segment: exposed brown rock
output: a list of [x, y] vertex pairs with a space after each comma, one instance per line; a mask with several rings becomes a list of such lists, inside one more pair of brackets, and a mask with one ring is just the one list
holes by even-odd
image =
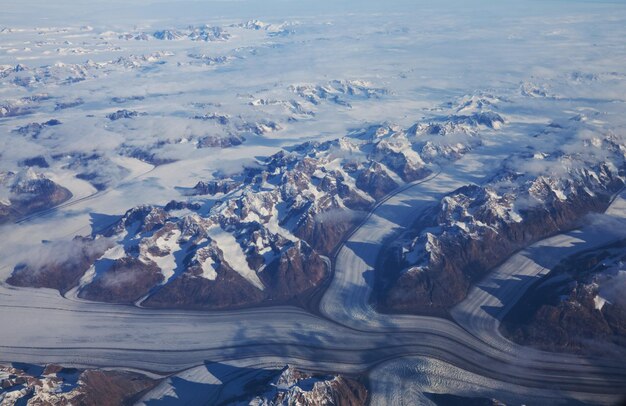
[[238, 182], [220, 179], [219, 180], [205, 181], [199, 181], [193, 188], [192, 195], [214, 195], [220, 193], [228, 193], [237, 188], [241, 184]]
[[122, 371], [87, 370], [80, 376], [80, 387], [83, 393], [77, 400], [79, 405], [90, 406], [108, 406], [131, 405], [139, 398], [141, 394], [154, 387], [158, 382], [139, 374]]
[[268, 286], [272, 293], [272, 298], [278, 300], [294, 297], [318, 285], [325, 277], [328, 271], [327, 266], [317, 253], [305, 242], [296, 242], [294, 245], [286, 249], [277, 260], [268, 265], [260, 274], [260, 276], [265, 285]]
[[311, 245], [322, 254], [329, 255], [346, 234], [350, 230], [358, 223], [358, 219], [350, 212], [339, 209], [327, 214], [317, 215], [308, 214], [302, 221], [296, 230], [295, 235], [305, 241], [310, 242]]
[[356, 186], [360, 189], [367, 192], [377, 200], [385, 196], [398, 187], [399, 185], [387, 174], [379, 163], [375, 162], [366, 169], [362, 171], [356, 181]]
[[252, 285], [239, 274], [223, 263], [218, 265], [217, 279], [211, 280], [197, 276], [202, 270], [192, 268], [158, 290], [143, 303], [143, 306], [165, 308], [171, 307], [184, 308], [195, 308], [222, 309], [247, 305], [258, 303], [265, 299], [265, 293]]
[[328, 271], [327, 266], [315, 251], [305, 243], [298, 242], [285, 249], [277, 259], [268, 265], [259, 275], [265, 289], [261, 290], [251, 284], [238, 273], [233, 270], [219, 257], [217, 259], [215, 280], [210, 280], [200, 276], [202, 270], [197, 266], [190, 267], [181, 275], [169, 283], [161, 287], [142, 304], [148, 307], [163, 307], [221, 309], [245, 306], [270, 301], [277, 302], [286, 301], [299, 297], [315, 287], [327, 276]]

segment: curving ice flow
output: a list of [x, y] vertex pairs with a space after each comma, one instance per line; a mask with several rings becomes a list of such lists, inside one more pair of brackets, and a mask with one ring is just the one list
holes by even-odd
[[[302, 370], [367, 375], [372, 405], [429, 405], [428, 393], [495, 398], [507, 403], [541, 405], [577, 400], [598, 404], [617, 404], [626, 394], [626, 358], [588, 358], [540, 351], [509, 342], [499, 331], [500, 322], [529, 286], [562, 258], [617, 238], [588, 226], [541, 241], [513, 255], [478, 283], [447, 318], [378, 313], [371, 303], [376, 261], [387, 240], [396, 238], [445, 194], [470, 183], [483, 185], [503, 170], [558, 174], [562, 155], [587, 156], [584, 166], [624, 152], [626, 132], [626, 0], [429, 1], [141, 0], [2, 1], [0, 5], [0, 174], [32, 166], [74, 195], [64, 203], [0, 226], [0, 361], [134, 370], [162, 378], [162, 383], [145, 395], [140, 404], [220, 404], [252, 378], [288, 363]], [[383, 198], [325, 262], [331, 271], [324, 287], [307, 302], [308, 308], [273, 306], [227, 311], [162, 310], [142, 307], [143, 298], [133, 305], [98, 304], [77, 296], [96, 274], [95, 266], [82, 277], [78, 287], [62, 295], [51, 289], [15, 288], [4, 283], [19, 262], [51, 263], [41, 240], [60, 258], [68, 258], [55, 243], [109, 228], [126, 211], [141, 204], [164, 206], [173, 200], [203, 203], [197, 214], [204, 216], [219, 196], [188, 196], [198, 181], [207, 182], [220, 175], [237, 177], [279, 151], [298, 151], [306, 141], [329, 142], [327, 172], [344, 173], [366, 155], [379, 163], [407, 159], [407, 169], [440, 162], [429, 177], [402, 187]], [[265, 288], [257, 273], [250, 269], [231, 234], [210, 230], [228, 264], [259, 289]], [[142, 252], [165, 271], [164, 279], [177, 277], [182, 253], [172, 237], [159, 240], [160, 253]], [[626, 225], [626, 194], [620, 195], [606, 213]], [[201, 263], [203, 282], [220, 277], [209, 260]], [[109, 260], [127, 255], [121, 245], [105, 253]], [[270, 233], [288, 231], [271, 222], [264, 225]], [[351, 174], [343, 180], [350, 190], [359, 191]], [[388, 176], [400, 183], [400, 172]], [[552, 190], [562, 198], [560, 185]]]
[[[482, 172], [478, 162], [485, 157], [469, 157], [436, 171], [428, 178], [400, 190], [383, 200], [342, 245], [334, 259], [333, 280], [320, 301], [320, 317], [298, 308], [284, 306], [222, 312], [161, 310], [69, 300], [52, 290], [15, 288], [0, 285], [0, 325], [4, 327], [0, 349], [0, 361], [44, 363], [52, 362], [88, 366], [131, 368], [165, 374], [183, 370], [148, 394], [144, 400], [180, 397], [186, 387], [193, 388], [194, 396], [218, 400], [233, 386], [262, 369], [289, 363], [306, 369], [347, 373], [370, 373], [372, 404], [412, 404], [427, 403], [421, 392], [434, 392], [493, 396], [513, 402], [523, 400], [541, 403], [566, 397], [608, 404], [617, 400], [626, 382], [626, 365], [615, 359], [587, 359], [571, 355], [546, 353], [521, 347], [507, 341], [498, 332], [498, 320], [484, 312], [484, 306], [500, 306], [502, 315], [523, 293], [517, 284], [500, 284], [497, 297], [482, 288], [498, 280], [513, 281], [521, 275], [541, 275], [559, 258], [550, 255], [550, 263], [541, 255], [558, 246], [562, 256], [603, 241], [590, 229], [552, 237], [514, 256], [475, 288], [453, 312], [455, 321], [429, 317], [378, 314], [369, 304], [374, 264], [383, 241], [402, 231], [416, 215], [440, 196], [466, 183], [479, 181]], [[626, 211], [615, 209], [610, 213], [622, 217]], [[614, 201], [614, 207], [623, 207], [624, 199]]]
[[[546, 239], [513, 256], [470, 291], [469, 296], [453, 310], [452, 315], [458, 325], [443, 319], [421, 316], [378, 314], [371, 305], [370, 300], [373, 268], [381, 246], [387, 238], [392, 238], [416, 218], [416, 213], [433, 202], [433, 198], [467, 183], [469, 179], [457, 176], [464, 171], [453, 168], [446, 168], [432, 176], [391, 197], [373, 211], [366, 221], [349, 239], [339, 251], [335, 259], [335, 274], [332, 282], [320, 305], [320, 310], [328, 317], [357, 329], [368, 330], [390, 330], [434, 332], [463, 335], [468, 332], [489, 346], [488, 353], [507, 359], [513, 365], [517, 364], [521, 368], [538, 368], [549, 363], [577, 370], [584, 374], [593, 369], [588, 360], [573, 355], [549, 353], [519, 346], [503, 337], [498, 328], [500, 320], [534, 282], [533, 278], [544, 275], [561, 260], [574, 253], [610, 242], [617, 237], [596, 228], [588, 228], [574, 231]], [[414, 391], [416, 379], [409, 380], [410, 384], [404, 385], [402, 378], [396, 375], [396, 380], [385, 387], [388, 392], [378, 393], [381, 389], [374, 383], [373, 403], [384, 403], [391, 400], [398, 404], [428, 404], [428, 400], [415, 393], [415, 397], [409, 396]], [[386, 363], [385, 372], [371, 372], [385, 377], [391, 373], [389, 368], [411, 368], [416, 364], [423, 365], [426, 358], [420, 358], [416, 361], [404, 359]], [[614, 217], [626, 218], [626, 201], [622, 195], [617, 197], [607, 212]], [[471, 380], [468, 371], [467, 376], [457, 382], [465, 382], [465, 393], [470, 386], [475, 395], [478, 391], [479, 384], [467, 385]], [[487, 396], [503, 392], [503, 388], [496, 389], [492, 385], [491, 390], [481, 389]], [[445, 363], [440, 363], [439, 370], [449, 367], [451, 374], [455, 368]], [[443, 386], [449, 391], [450, 385], [439, 385], [439, 389], [430, 387], [430, 391], [439, 392]], [[527, 393], [515, 400], [522, 401], [529, 398]], [[460, 326], [464, 329], [463, 334], [453, 331]], [[460, 377], [464, 373], [457, 369], [454, 374]], [[458, 387], [456, 393], [464, 393]], [[487, 310], [497, 309], [496, 313]]]
[[[467, 298], [453, 309], [452, 316], [460, 325], [483, 341], [506, 351], [515, 351], [515, 346], [503, 337], [498, 328], [501, 320], [511, 308], [523, 295], [528, 288], [540, 277], [545, 275], [561, 261], [576, 253], [612, 242], [616, 237], [610, 233], [596, 228], [588, 228], [559, 235], [543, 240], [516, 254], [495, 270], [486, 278], [472, 288]], [[537, 356], [544, 357], [549, 355], [539, 351]], [[616, 203], [621, 204], [624, 199], [621, 195]]]

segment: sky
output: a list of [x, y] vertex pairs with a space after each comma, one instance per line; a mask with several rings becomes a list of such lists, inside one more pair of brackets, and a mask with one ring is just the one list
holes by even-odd
[[74, 0], [59, 0], [53, 1], [28, 0], [17, 2], [5, 1], [0, 22], [4, 24], [10, 23], [37, 24], [46, 22], [59, 23], [81, 19], [107, 24], [126, 23], [139, 20], [166, 21], [181, 21], [191, 23], [190, 19], [212, 20], [226, 18], [263, 18], [268, 19], [298, 17], [316, 15], [368, 13], [411, 12], [417, 9], [428, 9], [443, 13], [477, 17], [481, 16], [496, 18], [504, 13], [511, 15], [538, 12], [560, 13], [580, 10], [591, 4], [597, 10], [624, 6], [623, 2], [617, 1], [582, 0], [527, 0], [523, 1], [503, 0], [478, 0], [470, 2], [457, 0], [436, 1], [432, 0], [389, 0], [385, 1], [369, 0], [349, 0], [339, 1], [327, 0], [315, 1], [293, 0], [215, 0], [201, 1], [177, 0], [165, 2], [161, 0], [136, 0], [131, 2], [116, 0], [99, 0], [87, 2]]

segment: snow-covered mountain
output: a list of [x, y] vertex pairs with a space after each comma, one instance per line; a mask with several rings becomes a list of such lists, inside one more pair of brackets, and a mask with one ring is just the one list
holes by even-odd
[[[515, 251], [543, 238], [573, 227], [588, 213], [605, 211], [615, 194], [623, 188], [626, 174], [626, 145], [624, 137], [608, 132], [575, 136], [569, 142], [550, 152], [536, 151], [513, 156], [506, 160], [496, 175], [483, 184], [465, 186], [444, 197], [433, 209], [416, 223], [417, 235], [409, 233], [408, 238], [395, 244], [390, 250], [388, 261], [392, 271], [382, 275], [387, 287], [383, 302], [385, 306], [405, 311], [441, 312], [464, 298], [471, 284]], [[563, 132], [579, 129], [578, 121], [572, 120], [569, 128], [561, 128]]]
[[71, 192], [56, 183], [41, 173], [37, 172], [31, 168], [27, 168], [14, 172], [10, 171], [6, 172], [0, 172], [0, 224], [5, 222], [14, 221], [40, 210], [48, 209], [64, 202], [72, 197]]
[[291, 366], [287, 366], [281, 371], [279, 370], [269, 382], [250, 398], [240, 401], [234, 401], [227, 404], [234, 406], [278, 406], [301, 405], [337, 405], [354, 406], [365, 405], [368, 393], [364, 385], [356, 380], [339, 375], [329, 376], [308, 374], [300, 371]]
[[[479, 143], [479, 131], [493, 131], [489, 126], [476, 122], [460, 122], [456, 114], [413, 125], [407, 130], [393, 124], [380, 124], [352, 131], [346, 137], [324, 142], [308, 142], [291, 147], [260, 161], [237, 174], [199, 183], [186, 192], [192, 200], [179, 202], [174, 201], [163, 207], [141, 206], [131, 209], [111, 228], [86, 240], [75, 240], [72, 244], [80, 244], [81, 260], [74, 259], [37, 269], [25, 264], [17, 267], [9, 282], [18, 285], [51, 287], [92, 300], [119, 302], [141, 302], [143, 306], [221, 308], [270, 301], [282, 301], [305, 297], [324, 281], [329, 273], [329, 256], [342, 239], [377, 201], [401, 186], [428, 176], [432, 171], [428, 164], [435, 159], [456, 159]], [[230, 117], [212, 115], [205, 118], [229, 124]], [[425, 162], [418, 151], [426, 149], [430, 151]], [[71, 267], [66, 273], [61, 284], [58, 279], [59, 272]], [[445, 140], [454, 133], [451, 147]], [[450, 131], [432, 130], [438, 126]]]

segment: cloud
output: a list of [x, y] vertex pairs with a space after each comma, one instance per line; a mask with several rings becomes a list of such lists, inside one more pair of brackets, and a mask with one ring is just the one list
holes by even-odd
[[79, 237], [71, 240], [65, 240], [43, 243], [34, 249], [31, 250], [23, 256], [20, 262], [35, 271], [39, 270], [47, 266], [65, 264], [69, 265], [78, 263], [85, 255], [89, 256], [101, 254], [109, 248], [114, 246], [113, 240], [106, 238], [99, 238], [95, 240], [85, 239]]
[[626, 238], [626, 219], [622, 217], [604, 213], [591, 213], [584, 217], [583, 222], [593, 230], [606, 234], [612, 235], [616, 238]]
[[315, 221], [322, 223], [327, 222], [333, 223], [352, 222], [360, 220], [364, 218], [367, 214], [366, 212], [347, 209], [333, 209], [319, 213], [315, 217]]
[[138, 281], [139, 281], [142, 275], [131, 267], [123, 272], [105, 272], [100, 276], [99, 281], [103, 287], [108, 288], [115, 289], [121, 287], [126, 287], [134, 285]]
[[623, 294], [626, 292], [626, 264], [620, 263], [622, 269], [616, 270], [615, 269], [613, 274], [600, 276], [597, 283], [600, 285], [599, 292], [600, 296], [612, 304], [620, 307], [626, 311], [626, 295]]

